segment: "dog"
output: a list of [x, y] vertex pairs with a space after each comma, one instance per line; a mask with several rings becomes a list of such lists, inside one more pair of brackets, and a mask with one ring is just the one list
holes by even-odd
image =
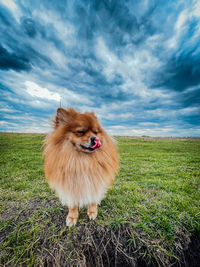
[[63, 205], [67, 205], [69, 210], [66, 220], [66, 225], [70, 227], [76, 225], [78, 217], [78, 209], [85, 206], [88, 208], [87, 211], [89, 218], [94, 220], [97, 216], [98, 209], [98, 205], [104, 197], [107, 190], [112, 184], [119, 168], [117, 147], [112, 139], [101, 126], [95, 114], [91, 112], [80, 113], [72, 108], [64, 109], [58, 107], [57, 113], [53, 121], [53, 131], [45, 138], [43, 154], [45, 159], [44, 164], [45, 176], [48, 181], [50, 186], [57, 194]]

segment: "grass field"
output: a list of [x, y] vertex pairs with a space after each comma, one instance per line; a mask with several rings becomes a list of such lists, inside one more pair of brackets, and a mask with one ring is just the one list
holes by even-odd
[[10, 134], [0, 133], [0, 208], [1, 214], [0, 231], [1, 257], [0, 262], [1, 266], [151, 266], [169, 266], [175, 264], [175, 266], [195, 266], [200, 258], [198, 252], [200, 245], [200, 159], [200, 141], [190, 140], [181, 141], [175, 140], [154, 140], [117, 138], [120, 155], [120, 171], [113, 186], [108, 192], [100, 207], [98, 216], [95, 222], [89, 222], [85, 209], [81, 210], [77, 226], [69, 229], [65, 226], [65, 219], [67, 212], [67, 208], [62, 206], [56, 196], [50, 189], [44, 177], [42, 153], [42, 146], [44, 135], [18, 134]]

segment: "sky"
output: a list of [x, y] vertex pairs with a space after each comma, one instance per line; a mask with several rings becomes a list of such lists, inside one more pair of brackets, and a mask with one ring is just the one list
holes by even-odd
[[112, 135], [141, 136], [200, 136], [200, 0], [155, 1], [145, 0], [128, 1], [124, 0], [82, 0], [78, 1], [28, 0], [0, 0], [0, 131], [12, 132], [45, 133], [51, 131], [51, 120], [60, 104], [63, 108], [72, 107], [81, 112], [94, 111], [103, 127]]

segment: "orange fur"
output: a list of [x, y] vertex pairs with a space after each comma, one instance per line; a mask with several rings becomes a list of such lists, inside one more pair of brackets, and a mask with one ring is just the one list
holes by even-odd
[[[66, 110], [59, 108], [56, 116], [54, 120], [54, 131], [46, 137], [44, 145], [45, 167], [45, 175], [50, 185], [57, 193], [61, 201], [71, 209], [77, 206], [94, 206], [100, 202], [109, 186], [113, 183], [115, 176], [118, 170], [118, 153], [115, 145], [113, 141], [100, 125], [94, 113], [87, 112], [83, 114], [77, 112], [71, 108]], [[103, 146], [92, 151], [86, 151], [81, 145], [87, 145], [91, 136], [97, 136]]]

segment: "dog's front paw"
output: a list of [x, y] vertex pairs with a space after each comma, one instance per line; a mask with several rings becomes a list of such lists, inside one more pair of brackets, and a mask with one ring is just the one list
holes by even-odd
[[77, 222], [77, 217], [73, 217], [68, 215], [66, 219], [66, 225], [69, 227], [75, 226]]
[[89, 212], [87, 213], [90, 220], [95, 220], [97, 216], [97, 212], [95, 211], [90, 211], [92, 212], [87, 211]]
[[94, 203], [90, 205], [89, 204], [87, 213], [88, 215], [90, 220], [93, 219], [91, 220], [95, 220], [97, 216], [98, 211], [97, 207], [97, 203]]
[[77, 222], [78, 216], [78, 207], [76, 206], [72, 207], [74, 208], [69, 207], [69, 211], [66, 219], [66, 225], [69, 227], [75, 226]]

